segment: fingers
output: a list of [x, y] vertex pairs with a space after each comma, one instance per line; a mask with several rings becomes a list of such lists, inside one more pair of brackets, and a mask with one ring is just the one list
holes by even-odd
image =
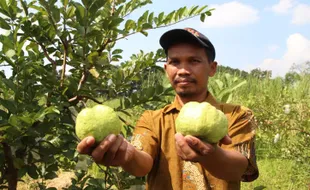
[[91, 155], [96, 163], [103, 163], [103, 158], [106, 153], [108, 150], [117, 139], [117, 138], [114, 134], [110, 134], [112, 135], [109, 135], [95, 148], [91, 154]]
[[176, 147], [178, 155], [183, 159], [187, 161], [197, 161], [197, 159], [199, 155], [191, 148], [186, 140], [183, 135], [182, 135], [178, 133], [175, 136], [176, 143]]
[[177, 153], [182, 159], [186, 159], [186, 155], [183, 153], [182, 148], [182, 147], [186, 146], [185, 143], [184, 138], [181, 134], [177, 133], [175, 136], [176, 143], [176, 147]]
[[81, 154], [90, 154], [93, 146], [95, 145], [95, 141], [94, 137], [90, 136], [85, 138], [77, 145], [77, 151]]
[[211, 154], [215, 149], [214, 145], [207, 143], [206, 143], [202, 141], [199, 138], [192, 136], [189, 135], [185, 137], [186, 140], [192, 149], [201, 155], [205, 156], [206, 155]]
[[206, 147], [206, 144], [205, 144], [199, 139], [195, 137], [191, 136], [186, 136], [185, 138], [186, 142], [190, 145], [191, 148], [202, 155], [207, 155], [208, 151], [208, 147]]
[[175, 135], [177, 155], [178, 154], [183, 160], [189, 161], [193, 161], [197, 162], [201, 161], [204, 157], [204, 156], [209, 155], [215, 151], [215, 146], [211, 144], [203, 142], [199, 138], [192, 136], [188, 135], [184, 137], [184, 136], [178, 133]]
[[115, 157], [117, 152], [120, 151], [120, 148], [124, 140], [124, 139], [121, 135], [117, 135], [117, 136], [116, 140], [112, 143], [111, 144], [111, 145], [107, 151], [103, 158], [103, 163], [106, 165], [111, 165], [111, 164], [113, 161]]
[[129, 144], [128, 143], [124, 138], [123, 141], [122, 140], [120, 147], [119, 145], [119, 150], [116, 152], [113, 162], [111, 162], [111, 166], [121, 166], [127, 159], [128, 161], [128, 157], [127, 155], [129, 154], [126, 154], [128, 149]]
[[229, 135], [225, 135], [220, 141], [220, 143], [227, 145], [231, 144], [232, 142], [231, 137], [230, 139]]

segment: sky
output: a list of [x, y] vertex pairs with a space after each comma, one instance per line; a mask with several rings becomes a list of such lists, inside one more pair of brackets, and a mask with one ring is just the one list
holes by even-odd
[[118, 43], [118, 47], [124, 48], [123, 57], [128, 57], [132, 54], [137, 52], [141, 49], [146, 52], [156, 50], [160, 47], [158, 40], [162, 34], [170, 29], [190, 27], [194, 28], [208, 37], [216, 48], [216, 59], [220, 65], [236, 68], [247, 71], [257, 68], [264, 70], [272, 70], [273, 76], [284, 76], [289, 70], [293, 63], [300, 64], [310, 60], [310, 0], [262, 0], [258, 1], [246, 0], [235, 1], [219, 0], [154, 0], [152, 4], [134, 13], [133, 17], [141, 15], [146, 9], [156, 13], [164, 12], [167, 13], [184, 6], [203, 5], [207, 5], [211, 8], [215, 8], [211, 16], [206, 19], [204, 23], [200, 21], [199, 17], [185, 21], [169, 27], [150, 31], [147, 38], [140, 34], [130, 37]]
[[162, 34], [170, 29], [190, 27], [195, 29], [207, 36], [216, 48], [216, 61], [221, 65], [248, 71], [257, 68], [264, 70], [272, 70], [273, 77], [280, 76], [284, 76], [289, 70], [293, 63], [300, 64], [310, 60], [310, 0], [262, 0], [258, 1], [248, 0], [231, 1], [223, 0], [153, 0], [153, 4], [141, 8], [133, 13], [130, 18], [138, 18], [147, 10], [156, 14], [163, 12], [168, 13], [181, 7], [185, 6], [190, 7], [194, 5], [207, 5], [211, 8], [216, 8], [212, 12], [212, 16], [206, 18], [204, 23], [197, 17], [171, 26], [149, 31], [149, 35], [146, 37], [140, 33], [121, 40], [115, 47], [123, 49], [123, 58], [127, 59], [133, 54], [138, 53], [141, 49], [145, 52], [155, 51], [160, 48], [159, 39]]

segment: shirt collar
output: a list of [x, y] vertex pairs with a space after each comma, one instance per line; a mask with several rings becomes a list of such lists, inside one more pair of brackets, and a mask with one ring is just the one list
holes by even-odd
[[[165, 114], [170, 112], [171, 111], [175, 109], [179, 111], [180, 111], [182, 106], [181, 105], [175, 96], [173, 103], [164, 108], [164, 112]], [[220, 105], [219, 104], [216, 100], [211, 94], [208, 90], [207, 95], [207, 96], [205, 100], [203, 101], [210, 103], [210, 104], [218, 109], [220, 109]]]

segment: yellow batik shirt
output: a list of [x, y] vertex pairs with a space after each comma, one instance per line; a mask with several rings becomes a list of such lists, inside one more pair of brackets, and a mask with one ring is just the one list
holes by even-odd
[[[213, 176], [198, 163], [181, 160], [176, 151], [175, 144], [175, 140], [174, 136], [176, 132], [175, 127], [175, 121], [181, 108], [181, 106], [176, 99], [173, 103], [166, 106], [162, 109], [154, 111], [145, 111], [137, 123], [131, 143], [138, 149], [143, 151], [151, 155], [154, 161], [153, 167], [147, 177], [146, 189], [155, 190], [203, 190], [207, 189], [228, 190], [240, 189], [240, 181], [224, 181]], [[209, 92], [205, 101], [209, 103], [226, 114], [229, 122], [228, 131], [233, 143], [229, 145], [218, 144], [224, 149], [238, 151], [248, 158], [249, 163], [248, 167], [243, 176], [243, 181], [252, 181], [258, 177], [258, 171], [256, 162], [254, 141], [255, 137], [255, 130], [256, 126], [252, 112], [247, 108], [240, 106], [229, 104], [217, 103]]]

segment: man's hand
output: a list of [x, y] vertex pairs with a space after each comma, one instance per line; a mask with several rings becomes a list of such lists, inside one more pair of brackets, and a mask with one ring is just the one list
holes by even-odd
[[[217, 145], [216, 144], [212, 144], [206, 143], [197, 138], [193, 136], [188, 135], [184, 137], [182, 134], [179, 133], [175, 134], [175, 135], [177, 154], [184, 160], [188, 161], [199, 162], [203, 160], [204, 156], [209, 155], [210, 155], [214, 152], [217, 147]], [[223, 144], [230, 144], [231, 140], [229, 136], [225, 136], [220, 142]]]
[[112, 135], [107, 136], [100, 144], [95, 147], [95, 138], [90, 136], [85, 138], [79, 143], [77, 147], [77, 151], [81, 154], [87, 154], [91, 156], [96, 163], [105, 165], [106, 166], [122, 166], [129, 162], [133, 159], [134, 155], [135, 149], [123, 136], [111, 134]]

